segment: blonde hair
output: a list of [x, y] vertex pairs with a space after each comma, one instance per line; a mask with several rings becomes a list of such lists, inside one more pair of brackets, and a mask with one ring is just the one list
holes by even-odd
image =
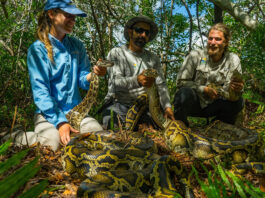
[[227, 45], [225, 46], [225, 50], [227, 50], [229, 42], [231, 37], [231, 33], [230, 30], [225, 24], [221, 23], [218, 23], [214, 25], [209, 29], [208, 33], [208, 37], [211, 30], [215, 30], [223, 32], [225, 40], [226, 40]]
[[48, 34], [50, 32], [51, 26], [52, 24], [50, 19], [48, 15], [48, 11], [45, 11], [41, 12], [38, 18], [38, 26], [37, 30], [36, 35], [39, 40], [43, 42], [46, 48], [48, 53], [48, 57], [52, 63], [54, 63], [53, 54], [52, 44], [51, 43], [49, 39]]

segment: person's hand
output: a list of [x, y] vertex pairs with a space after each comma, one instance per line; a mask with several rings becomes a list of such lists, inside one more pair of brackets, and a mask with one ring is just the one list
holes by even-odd
[[107, 68], [105, 67], [101, 67], [96, 65], [93, 67], [93, 71], [96, 75], [100, 76], [104, 76], [106, 74], [107, 70]]
[[164, 115], [165, 118], [168, 118], [172, 120], [175, 120], [173, 112], [171, 108], [169, 107], [168, 106], [165, 110]]
[[210, 87], [207, 87], [207, 85], [204, 89], [204, 94], [210, 98], [212, 100], [216, 100], [218, 98], [218, 94], [216, 90]]
[[78, 133], [80, 132], [72, 127], [71, 126], [69, 123], [64, 123], [60, 125], [58, 130], [59, 130], [60, 139], [62, 143], [62, 144], [66, 145], [70, 140], [70, 132]]
[[233, 91], [237, 92], [241, 92], [243, 90], [244, 86], [244, 81], [240, 81], [233, 79], [232, 79], [230, 83], [230, 87]]
[[137, 79], [138, 83], [144, 87], [149, 88], [151, 87], [155, 80], [156, 79], [152, 77], [148, 77], [144, 75], [144, 71], [145, 72], [144, 70], [142, 73], [137, 76]]
[[99, 76], [104, 76], [106, 74], [107, 70], [107, 69], [108, 68], [99, 66], [100, 64], [101, 61], [102, 63], [102, 59], [99, 59], [96, 64], [95, 66], [94, 64], [93, 71], [94, 73]]

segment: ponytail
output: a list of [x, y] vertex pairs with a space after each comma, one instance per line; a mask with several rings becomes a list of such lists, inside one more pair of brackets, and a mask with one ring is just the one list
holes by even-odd
[[38, 39], [43, 42], [46, 48], [48, 53], [48, 57], [52, 63], [54, 63], [53, 52], [52, 46], [50, 41], [48, 35], [50, 31], [51, 25], [51, 21], [48, 15], [48, 12], [46, 11], [44, 11], [39, 15], [38, 20], [38, 26], [36, 34]]

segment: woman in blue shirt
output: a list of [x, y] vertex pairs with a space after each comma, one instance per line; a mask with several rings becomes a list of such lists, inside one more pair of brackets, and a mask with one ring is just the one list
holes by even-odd
[[[37, 112], [34, 118], [35, 126], [35, 132], [26, 132], [29, 145], [38, 142], [45, 145], [50, 145], [54, 151], [59, 147], [60, 142], [65, 145], [70, 141], [70, 132], [78, 133], [68, 122], [65, 116], [70, 110], [82, 101], [79, 91], [79, 87], [88, 91], [91, 77], [90, 68], [90, 63], [86, 54], [86, 50], [81, 41], [73, 37], [66, 35], [71, 33], [75, 24], [75, 20], [76, 16], [86, 17], [86, 14], [75, 6], [70, 0], [48, 0], [45, 5], [44, 10], [39, 17], [37, 33], [38, 40], [33, 43], [28, 50], [28, 56], [27, 60], [29, 73], [33, 94], [34, 102], [37, 107]], [[103, 129], [94, 118], [86, 117], [81, 123], [81, 132], [98, 131]], [[98, 66], [94, 66], [93, 70], [97, 75], [102, 76], [106, 74], [106, 69]], [[25, 144], [25, 135], [16, 136], [16, 141]]]

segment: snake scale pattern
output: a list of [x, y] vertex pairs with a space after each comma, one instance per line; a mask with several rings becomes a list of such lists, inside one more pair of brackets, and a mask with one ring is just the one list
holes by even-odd
[[[196, 158], [201, 159], [209, 159], [219, 155], [224, 160], [232, 162], [231, 168], [239, 170], [236, 171], [243, 171], [243, 169], [250, 169], [251, 166], [254, 172], [259, 173], [265, 173], [265, 166], [264, 141], [260, 134], [253, 130], [251, 130], [224, 123], [220, 121], [213, 123], [209, 128], [204, 131], [208, 133], [200, 134], [200, 131], [191, 131], [191, 129], [187, 128], [184, 123], [178, 120], [171, 121], [164, 118], [161, 108], [157, 88], [155, 85], [147, 89], [147, 94], [141, 95], [128, 112], [127, 115], [128, 120], [138, 120], [140, 116], [138, 109], [143, 109], [148, 103], [149, 107], [149, 110], [155, 123], [164, 131], [164, 135], [165, 141], [170, 150], [177, 152], [187, 152]], [[232, 101], [239, 99], [242, 93], [234, 93], [231, 89], [226, 93], [222, 92], [222, 96]], [[234, 71], [232, 77], [238, 81], [244, 80], [239, 72]], [[152, 77], [156, 77], [156, 71], [152, 69], [148, 69], [151, 70], [145, 73]], [[133, 122], [126, 122], [126, 130], [133, 130], [134, 125], [130, 124]], [[233, 135], [238, 134], [235, 140], [230, 140]], [[226, 137], [222, 139], [218, 134], [226, 135]]]
[[[234, 92], [229, 86], [228, 90], [224, 90], [222, 86], [218, 86], [213, 83], [210, 83], [208, 86], [214, 89], [215, 89], [218, 94], [218, 95], [227, 100], [232, 101], [236, 101], [241, 97], [242, 93], [243, 92]], [[239, 70], [234, 70], [232, 74], [231, 80], [232, 79], [238, 82], [242, 82], [243, 80], [243, 76], [237, 71]]]
[[64, 167], [67, 172], [71, 174], [78, 173], [78, 176], [84, 179], [79, 188], [77, 194], [78, 197], [150, 197], [159, 197], [164, 198], [175, 197], [177, 193], [173, 178], [169, 176], [172, 174], [180, 176], [182, 172], [182, 167], [178, 160], [170, 156], [159, 156], [156, 152], [156, 148], [154, 142], [149, 138], [145, 137], [141, 134], [136, 132], [127, 134], [129, 142], [122, 142], [117, 135], [111, 131], [99, 131], [101, 132], [89, 133], [81, 135], [72, 139], [65, 149], [66, 155], [63, 156]]
[[[81, 102], [81, 103], [76, 106], [66, 114], [66, 117], [72, 127], [80, 131], [80, 126], [81, 122], [89, 112], [92, 107], [96, 102], [98, 93], [99, 82], [99, 78], [92, 70], [91, 74], [90, 87], [86, 95], [82, 101]], [[97, 62], [97, 65], [103, 67], [111, 67], [114, 65], [113, 62], [106, 60], [102, 60]]]
[[[136, 132], [128, 133], [125, 138], [111, 131], [101, 131], [98, 132], [82, 134], [72, 139], [64, 149], [62, 160], [64, 169], [71, 175], [76, 175], [84, 180], [78, 188], [77, 197], [97, 197], [101, 198], [114, 197], [163, 197], [167, 198], [174, 197], [178, 194], [171, 174], [180, 176], [183, 172], [182, 167], [178, 160], [170, 156], [161, 156], [157, 154], [157, 150], [153, 141], [149, 138], [145, 137], [141, 134]], [[79, 128], [81, 120], [86, 116], [90, 109], [92, 104], [96, 99], [98, 84], [98, 77], [92, 79], [88, 93], [81, 103], [72, 110], [68, 115], [69, 122], [77, 128]], [[184, 178], [179, 180], [182, 190], [187, 197], [193, 197], [192, 191]], [[137, 122], [133, 117], [127, 121], [134, 127]], [[139, 114], [147, 107], [141, 106], [144, 108], [134, 109]], [[107, 66], [113, 65], [107, 62]], [[141, 101], [139, 105], [146, 102]], [[145, 100], [147, 98], [141, 97]]]
[[[252, 131], [248, 131], [247, 136], [242, 140], [237, 141], [221, 140], [214, 137], [209, 137], [195, 133], [189, 129], [180, 121], [173, 121], [165, 119], [161, 110], [156, 86], [147, 89], [147, 93], [139, 96], [127, 114], [125, 127], [126, 131], [123, 135], [127, 137], [125, 139], [119, 135], [111, 131], [105, 131], [83, 134], [72, 139], [64, 149], [63, 162], [63, 166], [67, 172], [73, 175], [77, 174], [83, 181], [78, 189], [77, 197], [97, 197], [101, 198], [114, 197], [166, 197], [174, 197], [179, 193], [176, 189], [172, 175], [177, 176], [178, 180], [182, 187], [185, 197], [189, 198], [194, 196], [189, 186], [185, 180], [183, 168], [177, 159], [171, 156], [162, 156], [158, 155], [154, 142], [149, 138], [137, 132], [132, 132], [141, 114], [148, 106], [153, 119], [159, 127], [163, 130], [166, 143], [171, 150], [178, 152], [188, 152], [198, 158], [207, 159], [216, 155], [229, 155], [235, 162], [232, 168], [237, 170], [250, 168], [255, 169], [257, 173], [264, 173], [265, 167], [264, 163], [249, 162], [249, 157], [253, 156], [260, 152], [261, 158], [264, 157], [263, 148], [263, 143], [259, 135]], [[156, 71], [152, 69], [148, 69], [145, 75], [156, 77]], [[86, 107], [82, 106], [84, 104], [89, 103], [87, 99], [77, 110], [81, 115]], [[72, 116], [75, 125], [81, 124], [76, 119]], [[89, 95], [87, 98], [95, 97], [97, 93]]]

